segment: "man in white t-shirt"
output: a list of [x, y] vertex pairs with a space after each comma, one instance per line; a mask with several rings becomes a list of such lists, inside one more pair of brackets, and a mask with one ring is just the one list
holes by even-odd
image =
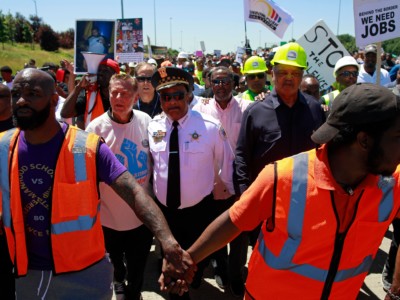
[[[97, 134], [102, 137], [119, 160], [145, 189], [152, 195], [152, 190], [149, 181], [152, 172], [152, 168], [150, 160], [147, 127], [151, 119], [146, 113], [132, 109], [137, 93], [138, 88], [137, 81], [128, 75], [121, 74], [111, 76], [109, 88], [110, 109], [90, 123], [86, 130]], [[106, 247], [114, 267], [114, 289], [118, 299], [141, 299], [141, 291], [145, 266], [152, 242], [153, 235], [120, 197], [106, 184], [100, 183], [101, 207], [100, 215], [104, 233]]]
[[[364, 63], [360, 67], [359, 73], [357, 81], [359, 83], [376, 83], [377, 77], [376, 71], [377, 53], [377, 48], [375, 44], [371, 44], [365, 47], [365, 56]], [[389, 74], [385, 69], [381, 68], [380, 71], [380, 86], [387, 86], [391, 82]]]

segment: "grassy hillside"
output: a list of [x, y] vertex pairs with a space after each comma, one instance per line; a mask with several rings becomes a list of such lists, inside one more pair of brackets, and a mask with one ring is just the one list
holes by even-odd
[[26, 63], [32, 58], [36, 60], [36, 66], [41, 67], [44, 62], [52, 62], [58, 64], [61, 59], [66, 59], [73, 62], [74, 56], [74, 49], [60, 49], [56, 52], [50, 52], [44, 51], [40, 49], [40, 45], [35, 44], [33, 50], [31, 44], [16, 44], [12, 45], [8, 43], [5, 44], [0, 44], [0, 67], [6, 65], [10, 66], [14, 74], [19, 70], [23, 69], [25, 63]]

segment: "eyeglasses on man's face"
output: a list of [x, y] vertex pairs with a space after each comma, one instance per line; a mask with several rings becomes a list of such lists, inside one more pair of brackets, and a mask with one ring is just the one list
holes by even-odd
[[343, 71], [345, 72], [341, 72], [341, 73], [337, 75], [340, 76], [347, 78], [351, 76], [356, 78], [357, 76], [358, 78], [359, 72], [357, 71]]
[[160, 93], [160, 97], [163, 102], [169, 102], [174, 100], [175, 101], [179, 101], [184, 100], [186, 93], [182, 91], [178, 92], [172, 93]]
[[139, 76], [135, 78], [137, 79], [137, 81], [141, 83], [146, 82], [144, 81], [151, 82], [151, 78], [153, 77], [149, 76], [151, 77], [143, 76]]
[[257, 73], [255, 74], [249, 74], [245, 77], [247, 77], [247, 79], [254, 80], [257, 78], [258, 79], [263, 79], [265, 77], [265, 73]]
[[221, 85], [225, 86], [231, 83], [231, 79], [228, 77], [223, 78], [215, 79], [211, 80], [212, 85], [215, 86]]

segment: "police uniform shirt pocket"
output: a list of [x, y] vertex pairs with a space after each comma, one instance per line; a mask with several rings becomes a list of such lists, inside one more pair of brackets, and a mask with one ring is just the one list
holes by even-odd
[[213, 160], [213, 156], [211, 155], [207, 155], [206, 150], [206, 145], [203, 143], [196, 141], [185, 141], [183, 145], [183, 160], [184, 166], [193, 170], [196, 170], [200, 168], [205, 168], [207, 163], [208, 158], [211, 162]]
[[167, 142], [165, 140], [161, 140], [159, 141], [150, 143], [150, 150], [152, 154], [155, 168], [159, 170], [163, 170], [167, 168], [168, 164], [168, 163]]

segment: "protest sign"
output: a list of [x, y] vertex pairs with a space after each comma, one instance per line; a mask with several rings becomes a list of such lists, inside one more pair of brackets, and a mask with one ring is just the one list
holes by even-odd
[[366, 46], [366, 45], [400, 37], [400, 4], [399, 0], [354, 0], [353, 4], [354, 10], [355, 32], [356, 42], [357, 46]]
[[305, 72], [313, 75], [320, 81], [320, 91], [327, 90], [335, 80], [333, 73], [334, 68], [337, 61], [344, 56], [350, 55], [346, 49], [325, 23], [324, 21], [320, 20], [307, 32], [301, 37], [297, 41], [305, 50], [307, 54], [307, 64], [308, 66]]
[[144, 54], [143, 39], [143, 23], [142, 18], [132, 18], [128, 19], [118, 19], [116, 29], [116, 52], [118, 57], [117, 61], [121, 63], [134, 62], [138, 62], [143, 61]]
[[242, 63], [242, 57], [245, 53], [245, 48], [241, 47], [237, 47], [236, 55], [235, 60], [236, 61], [240, 63], [241, 65]]
[[205, 42], [204, 41], [200, 41], [201, 50], [204, 52], [202, 53], [206, 52]]
[[77, 74], [85, 74], [88, 70], [82, 52], [89, 52], [97, 54], [105, 54], [105, 58], [109, 58], [114, 59], [115, 47], [115, 20], [76, 20], [75, 41], [75, 51], [74, 64], [75, 68], [74, 72]]

